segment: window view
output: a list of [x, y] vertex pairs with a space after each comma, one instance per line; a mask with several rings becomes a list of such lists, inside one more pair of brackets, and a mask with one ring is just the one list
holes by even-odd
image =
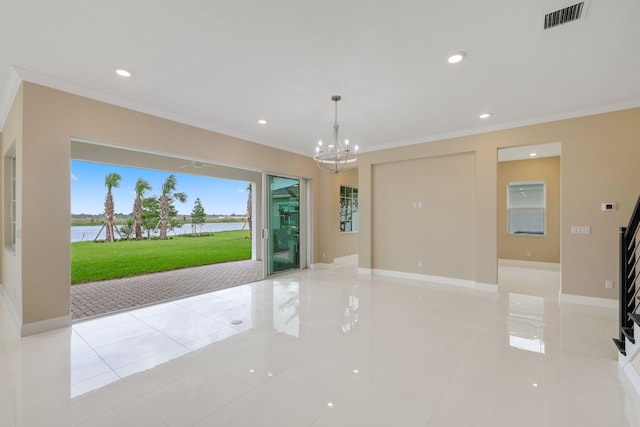
[[508, 233], [511, 235], [545, 235], [545, 229], [546, 188], [544, 181], [528, 181], [526, 182], [517, 182], [509, 183], [507, 191], [508, 227]]
[[10, 210], [11, 230], [11, 246], [15, 248], [16, 240], [16, 193], [17, 195], [16, 186], [16, 157], [12, 155], [11, 160], [11, 187], [12, 185], [11, 194], [11, 206]]
[[71, 218], [70, 237], [72, 253], [71, 260], [71, 284], [79, 284], [225, 262], [251, 259], [251, 230], [248, 208], [251, 195], [247, 182], [145, 169], [73, 160], [71, 164]]
[[5, 155], [4, 162], [5, 170], [4, 174], [5, 178], [4, 191], [5, 205], [3, 226], [5, 231], [5, 237], [4, 242], [5, 246], [11, 250], [15, 249], [17, 237], [17, 219], [16, 204], [17, 184], [15, 146], [13, 144]]
[[358, 189], [353, 187], [345, 186], [340, 186], [340, 232], [358, 232]]

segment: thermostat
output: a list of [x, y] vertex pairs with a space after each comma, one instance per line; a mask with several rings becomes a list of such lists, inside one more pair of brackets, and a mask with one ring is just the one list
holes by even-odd
[[604, 211], [612, 211], [616, 210], [616, 203], [605, 202], [601, 204], [601, 210]]

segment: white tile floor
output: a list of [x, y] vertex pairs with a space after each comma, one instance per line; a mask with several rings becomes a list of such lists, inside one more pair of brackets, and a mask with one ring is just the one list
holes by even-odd
[[525, 269], [501, 270], [501, 292], [496, 294], [382, 277], [358, 276], [352, 266], [335, 270], [303, 271], [274, 279], [79, 323], [69, 328], [20, 339], [15, 334], [4, 305], [0, 301], [0, 426], [296, 426], [628, 426], [625, 416], [625, 391], [619, 383], [615, 349], [610, 339], [616, 334], [616, 311], [559, 303], [550, 281], [558, 277]]

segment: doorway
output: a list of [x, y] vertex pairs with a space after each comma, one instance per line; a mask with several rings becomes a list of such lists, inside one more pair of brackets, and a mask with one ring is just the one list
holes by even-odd
[[525, 293], [533, 295], [556, 296], [560, 290], [561, 214], [561, 143], [551, 143], [504, 148], [498, 149], [497, 188], [497, 220], [498, 284], [501, 291]]
[[267, 187], [267, 240], [267, 252], [266, 263], [267, 275], [271, 275], [300, 268], [304, 252], [301, 254], [301, 235], [304, 229], [304, 214], [301, 210], [301, 183], [300, 179], [295, 178], [267, 175], [266, 179]]

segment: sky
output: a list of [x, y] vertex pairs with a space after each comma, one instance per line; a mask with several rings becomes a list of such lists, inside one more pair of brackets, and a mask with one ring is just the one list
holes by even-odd
[[[104, 214], [104, 202], [107, 190], [104, 183], [106, 175], [113, 172], [117, 173], [122, 177], [119, 187], [112, 189], [116, 213], [128, 214], [132, 212], [135, 195], [135, 183], [139, 177], [146, 179], [152, 187], [144, 196], [160, 195], [162, 183], [172, 172], [133, 168], [113, 165], [72, 160], [71, 165], [71, 214]], [[247, 190], [248, 182], [174, 173], [177, 179], [176, 192], [185, 192], [188, 197], [186, 203], [173, 202], [180, 215], [190, 215], [196, 198], [200, 198], [203, 208], [208, 215], [215, 214], [229, 215], [233, 214], [242, 215], [246, 214]]]

